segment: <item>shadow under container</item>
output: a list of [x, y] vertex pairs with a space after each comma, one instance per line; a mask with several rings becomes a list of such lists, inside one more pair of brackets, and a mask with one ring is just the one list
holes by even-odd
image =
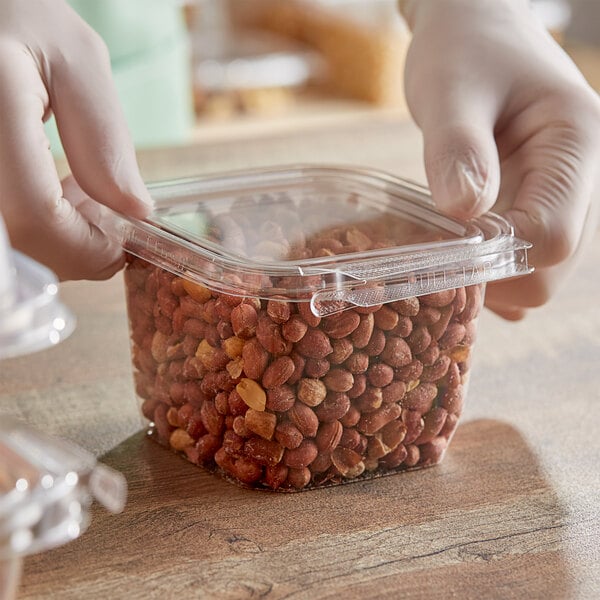
[[125, 275], [136, 391], [152, 437], [190, 461], [245, 487], [283, 491], [309, 489], [439, 464], [459, 421], [464, 404], [477, 329], [477, 318], [483, 305], [486, 282], [529, 273], [526, 242], [515, 238], [507, 221], [492, 213], [464, 224], [437, 212], [425, 187], [383, 173], [362, 169], [298, 166], [160, 183], [150, 187], [157, 208], [145, 222], [122, 218], [120, 236], [129, 255]]

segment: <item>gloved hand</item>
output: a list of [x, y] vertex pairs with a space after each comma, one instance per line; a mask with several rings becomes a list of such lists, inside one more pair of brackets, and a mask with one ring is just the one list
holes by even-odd
[[596, 228], [600, 171], [600, 101], [580, 72], [533, 14], [525, 0], [410, 0], [399, 3], [413, 34], [407, 58], [405, 84], [408, 105], [423, 134], [426, 173], [434, 201], [444, 212], [465, 220], [493, 208], [513, 223], [517, 236], [534, 243], [529, 257], [537, 272], [526, 277], [488, 285], [485, 303], [503, 318], [520, 319], [529, 307], [539, 306], [549, 299]]
[[[124, 264], [124, 255], [119, 245], [105, 236], [101, 228], [107, 213], [105, 205], [129, 215], [143, 217], [150, 211], [152, 202], [139, 174], [134, 151], [112, 79], [106, 47], [97, 34], [62, 0], [1, 0], [0, 10], [0, 211], [6, 223], [12, 245], [53, 269], [61, 279], [99, 279], [109, 277]], [[54, 112], [65, 151], [73, 176], [63, 182], [59, 180], [42, 123]]]

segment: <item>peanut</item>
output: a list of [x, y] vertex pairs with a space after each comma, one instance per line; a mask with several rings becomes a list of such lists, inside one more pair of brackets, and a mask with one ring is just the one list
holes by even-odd
[[401, 416], [401, 409], [399, 405], [395, 404], [390, 405], [385, 405], [371, 413], [363, 414], [356, 427], [361, 432], [365, 434], [373, 434], [377, 432], [390, 422]]
[[268, 315], [272, 321], [278, 324], [282, 324], [289, 320], [291, 313], [290, 305], [287, 301], [274, 300], [270, 300], [267, 302], [267, 306], [266, 310]]
[[350, 390], [355, 382], [352, 374], [350, 371], [340, 368], [336, 368], [330, 370], [323, 378], [323, 382], [328, 390], [336, 392], [346, 392]]
[[323, 402], [316, 407], [315, 411], [318, 421], [325, 422], [342, 419], [341, 418], [346, 414], [350, 407], [350, 400], [346, 393], [338, 392], [329, 392]]
[[319, 452], [317, 445], [313, 440], [305, 439], [297, 448], [291, 449], [286, 449], [284, 453], [283, 460], [285, 465], [292, 468], [299, 469], [309, 466], [317, 456]]
[[[366, 346], [364, 347], [363, 352], [369, 357], [379, 357], [383, 351], [385, 347], [386, 341], [386, 335], [382, 329], [374, 329], [370, 339]], [[393, 332], [396, 333], [396, 328], [394, 328]]]
[[333, 348], [329, 339], [324, 331], [314, 328], [309, 328], [301, 340], [295, 345], [296, 351], [306, 358], [310, 358], [321, 359], [333, 352]]
[[408, 365], [412, 360], [412, 351], [407, 342], [402, 338], [395, 336], [391, 336], [387, 340], [383, 351], [381, 355], [381, 359], [390, 366], [398, 368]]
[[357, 329], [361, 321], [360, 316], [354, 311], [349, 310], [324, 319], [321, 325], [322, 330], [332, 339], [340, 339], [345, 338]]
[[319, 359], [313, 358], [309, 358], [305, 360], [304, 371], [304, 375], [313, 378], [319, 379], [323, 377], [329, 372], [330, 368], [330, 364], [328, 360], [324, 358]]
[[337, 447], [332, 454], [332, 463], [340, 474], [345, 477], [349, 477], [352, 472], [356, 469], [359, 470], [358, 465], [360, 465], [362, 461], [359, 453], [349, 448], [343, 447]]
[[369, 313], [360, 317], [360, 322], [356, 329], [351, 333], [351, 339], [355, 347], [361, 349], [367, 346], [371, 338], [374, 328], [374, 318], [372, 313]]
[[319, 419], [313, 410], [305, 404], [301, 402], [296, 402], [292, 408], [288, 411], [288, 415], [291, 420], [305, 437], [314, 437], [317, 432], [319, 424]]
[[291, 466], [288, 470], [287, 483], [292, 487], [298, 490], [302, 489], [308, 485], [311, 479], [311, 471], [307, 467], [297, 468], [291, 468]]
[[287, 321], [283, 323], [281, 328], [283, 337], [287, 340], [294, 343], [300, 341], [305, 334], [308, 328], [308, 326], [304, 320], [298, 315], [292, 315]]
[[268, 364], [269, 360], [269, 354], [260, 344], [256, 338], [246, 341], [242, 350], [243, 370], [247, 377], [254, 380], [258, 380], [260, 379]]
[[257, 463], [273, 467], [279, 464], [283, 457], [284, 449], [279, 443], [258, 437], [252, 437], [243, 443], [243, 452], [249, 457], [256, 461]]
[[183, 288], [192, 299], [196, 302], [202, 304], [208, 301], [211, 297], [211, 293], [209, 289], [202, 285], [188, 280], [183, 280]]
[[310, 407], [314, 407], [320, 404], [325, 398], [327, 394], [327, 388], [324, 382], [318, 379], [304, 378], [298, 382], [297, 391], [298, 399]]
[[242, 378], [240, 382], [236, 386], [236, 390], [241, 397], [248, 406], [258, 411], [262, 411], [265, 410], [266, 404], [266, 394], [263, 388], [254, 380], [246, 378]]
[[320, 424], [315, 440], [317, 447], [320, 452], [329, 452], [335, 449], [338, 445], [342, 436], [343, 430], [342, 424], [338, 420]]
[[293, 389], [288, 385], [282, 385], [267, 390], [266, 408], [272, 411], [279, 412], [285, 412], [291, 408], [295, 403], [296, 395]]
[[267, 367], [263, 375], [262, 380], [263, 387], [266, 389], [277, 387], [283, 385], [291, 376], [294, 373], [295, 367], [293, 360], [288, 356], [280, 356]]
[[249, 408], [245, 415], [245, 421], [246, 429], [254, 433], [267, 440], [271, 440], [274, 434], [277, 423], [277, 418], [275, 414], [264, 411], [259, 411]]
[[427, 413], [431, 408], [433, 402], [438, 392], [438, 389], [436, 385], [432, 383], [426, 383], [424, 382], [405, 394], [405, 398], [403, 402], [403, 406], [418, 413], [423, 414]]
[[171, 434], [169, 438], [169, 443], [174, 450], [183, 451], [187, 447], [192, 445], [194, 441], [192, 437], [183, 429], [175, 429]]
[[293, 449], [298, 447], [303, 441], [304, 437], [301, 431], [291, 422], [282, 422], [276, 426], [275, 433], [275, 439], [285, 448]]
[[231, 312], [231, 323], [235, 335], [243, 339], [250, 339], [255, 333], [258, 321], [258, 315], [256, 309], [251, 305], [243, 303], [234, 308]]

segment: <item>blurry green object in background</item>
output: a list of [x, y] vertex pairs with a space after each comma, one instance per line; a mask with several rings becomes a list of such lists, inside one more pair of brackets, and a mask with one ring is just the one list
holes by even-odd
[[[108, 46], [113, 73], [119, 96], [136, 147], [161, 146], [185, 142], [189, 137], [194, 120], [189, 40], [183, 17], [181, 6], [169, 0], [70, 0], [70, 4], [101, 36]], [[62, 156], [63, 152], [54, 119], [50, 119], [45, 128], [54, 154]]]
[[117, 65], [122, 61], [129, 60], [182, 37], [184, 26], [180, 7], [176, 2], [164, 0], [69, 0], [69, 4], [77, 11], [79, 15], [97, 31], [108, 45], [113, 64]]

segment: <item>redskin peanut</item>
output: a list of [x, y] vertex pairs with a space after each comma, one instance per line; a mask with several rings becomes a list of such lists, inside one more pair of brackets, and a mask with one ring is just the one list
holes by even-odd
[[355, 470], [362, 461], [361, 454], [349, 448], [343, 447], [337, 447], [332, 454], [332, 461], [336, 468], [342, 476], [347, 477]]
[[330, 340], [325, 332], [319, 329], [313, 328], [309, 328], [301, 340], [295, 345], [296, 351], [306, 358], [322, 359], [329, 355], [333, 350]]
[[286, 466], [297, 469], [309, 466], [317, 456], [319, 452], [316, 444], [313, 440], [305, 439], [297, 448], [285, 450], [283, 459]]
[[292, 408], [288, 412], [289, 419], [293, 422], [301, 433], [306, 437], [314, 437], [317, 432], [319, 424], [319, 419], [312, 408], [301, 402], [296, 402]]
[[[386, 335], [383, 330], [375, 328], [372, 333], [369, 341], [365, 347], [363, 348], [363, 352], [370, 358], [376, 358], [380, 356], [384, 349], [387, 340]], [[391, 331], [396, 334], [396, 327]]]
[[357, 429], [361, 432], [368, 435], [373, 434], [377, 432], [390, 422], [400, 417], [402, 409], [398, 404], [392, 404], [390, 405], [386, 405], [371, 413], [364, 414], [361, 418], [357, 425]]
[[363, 414], [369, 413], [373, 412], [381, 406], [383, 402], [383, 393], [380, 387], [366, 386], [365, 390], [362, 395], [355, 399], [354, 404], [360, 411]]
[[292, 387], [286, 384], [284, 385], [273, 387], [266, 391], [266, 403], [265, 405], [268, 410], [276, 412], [284, 412], [290, 409], [294, 404], [296, 400], [296, 393]]
[[311, 479], [311, 472], [308, 467], [294, 468], [290, 467], [288, 470], [288, 475], [286, 481], [288, 485], [295, 489], [300, 490], [307, 486]]
[[259, 380], [266, 368], [269, 362], [269, 355], [256, 338], [254, 338], [247, 341], [244, 345], [242, 350], [243, 370], [247, 377], [254, 380]]
[[350, 390], [355, 382], [352, 374], [350, 371], [340, 368], [336, 368], [328, 371], [323, 378], [323, 382], [328, 390], [335, 392], [346, 392]]
[[298, 382], [297, 391], [297, 398], [310, 407], [318, 406], [325, 398], [327, 394], [327, 387], [325, 382], [314, 378], [303, 378]]
[[412, 350], [408, 343], [402, 338], [395, 336], [390, 336], [387, 340], [383, 351], [380, 358], [389, 366], [398, 368], [410, 364], [412, 357]]
[[391, 331], [396, 327], [399, 321], [399, 316], [397, 312], [387, 305], [383, 305], [379, 310], [374, 313], [374, 326], [383, 331]]
[[328, 360], [324, 358], [316, 359], [318, 358], [307, 358], [305, 362], [304, 371], [304, 375], [313, 378], [319, 379], [324, 377], [330, 370], [331, 366]]
[[294, 373], [295, 367], [293, 360], [288, 356], [280, 356], [273, 361], [266, 369], [262, 378], [263, 388], [268, 389], [283, 385], [291, 376]]
[[308, 328], [308, 326], [304, 320], [298, 315], [294, 314], [286, 321], [282, 325], [281, 329], [283, 337], [287, 340], [294, 343], [300, 341], [305, 334]]
[[284, 449], [279, 443], [258, 437], [253, 437], [244, 442], [241, 451], [259, 464], [270, 466], [276, 466], [283, 459]]
[[346, 338], [356, 330], [361, 321], [360, 316], [354, 311], [346, 311], [324, 319], [321, 328], [331, 339], [341, 339]]
[[285, 301], [277, 300], [268, 300], [266, 311], [268, 315], [274, 323], [282, 324], [289, 320], [291, 313], [291, 309], [289, 303]]
[[353, 374], [354, 379], [354, 383], [351, 389], [347, 393], [350, 399], [354, 399], [358, 398], [365, 392], [367, 385], [367, 379], [365, 373]]
[[410, 391], [406, 393], [404, 401], [402, 403], [405, 407], [422, 415], [428, 412], [431, 408], [434, 400], [438, 392], [437, 386], [433, 383], [423, 382]]
[[360, 322], [356, 329], [351, 333], [351, 339], [355, 347], [361, 349], [367, 346], [371, 338], [374, 328], [374, 318], [372, 313], [360, 316]]
[[325, 422], [341, 419], [348, 411], [350, 407], [350, 400], [347, 394], [340, 392], [329, 392], [324, 401], [315, 408], [315, 414], [317, 417], [318, 421]]
[[330, 363], [334, 365], [338, 365], [344, 363], [352, 354], [354, 350], [354, 346], [348, 337], [331, 341], [332, 347], [332, 352], [327, 357]]
[[328, 452], [334, 450], [339, 443], [343, 432], [343, 426], [339, 421], [335, 420], [321, 424], [317, 433], [315, 440], [317, 447], [320, 452]]
[[285, 421], [277, 424], [275, 431], [275, 439], [285, 448], [293, 449], [298, 447], [304, 439], [304, 435], [293, 422]]

